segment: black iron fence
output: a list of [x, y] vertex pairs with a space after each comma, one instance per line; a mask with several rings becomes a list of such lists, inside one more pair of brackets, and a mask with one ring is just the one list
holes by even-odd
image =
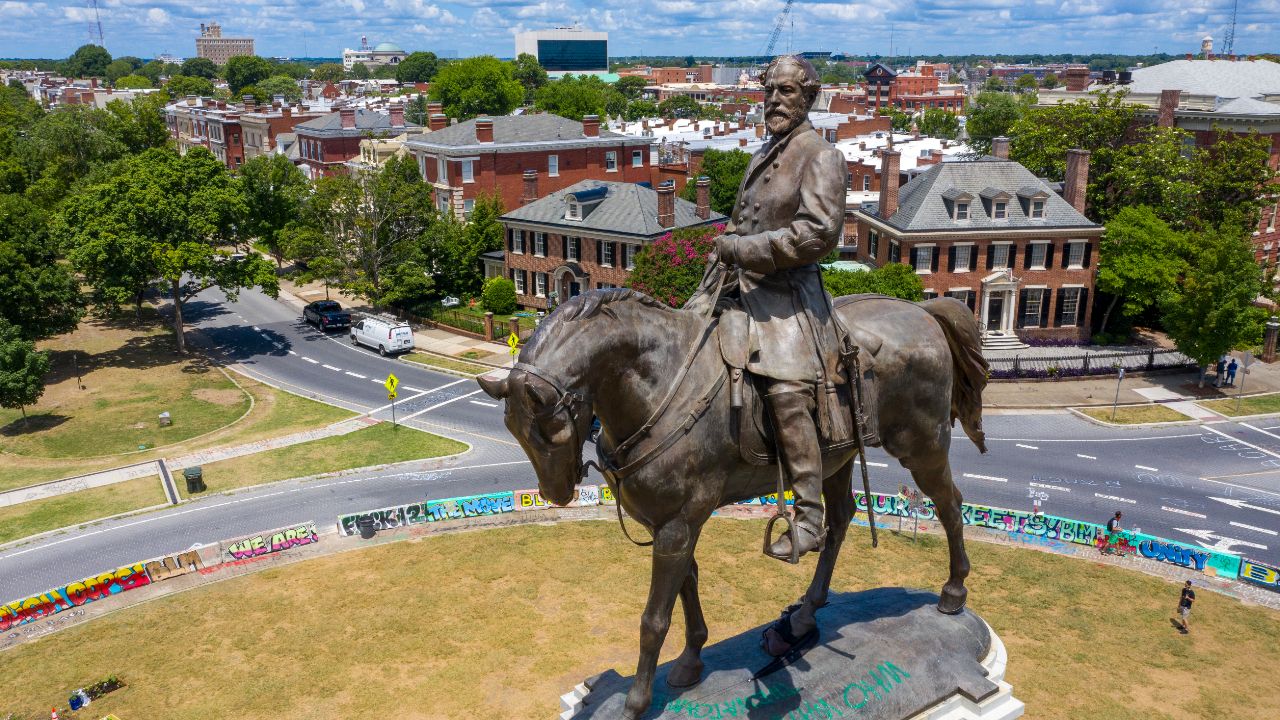
[[1176, 350], [1152, 348], [1148, 350], [1097, 352], [1066, 356], [1028, 355], [988, 359], [991, 379], [1040, 378], [1073, 378], [1112, 375], [1124, 368], [1126, 372], [1195, 367], [1194, 361]]

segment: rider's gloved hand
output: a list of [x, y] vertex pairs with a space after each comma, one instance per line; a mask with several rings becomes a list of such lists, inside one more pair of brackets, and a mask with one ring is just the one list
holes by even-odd
[[736, 264], [736, 251], [735, 244], [736, 236], [730, 235], [720, 235], [715, 240], [715, 252], [719, 262], [731, 267]]

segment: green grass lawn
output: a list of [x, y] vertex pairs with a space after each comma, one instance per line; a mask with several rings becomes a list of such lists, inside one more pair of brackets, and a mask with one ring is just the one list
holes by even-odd
[[[468, 449], [463, 443], [414, 429], [384, 422], [345, 435], [321, 439], [232, 459], [202, 465], [207, 492], [215, 492], [280, 480], [373, 465], [458, 454]], [[181, 478], [181, 470], [173, 469], [174, 477]], [[179, 488], [185, 495], [185, 485]]]
[[[128, 686], [93, 703], [91, 717], [239, 720], [385, 718], [389, 698], [430, 698], [429, 703], [396, 705], [396, 718], [479, 718], [509, 720], [553, 717], [561, 694], [587, 677], [613, 667], [626, 677], [634, 672], [639, 622], [649, 580], [649, 553], [636, 550], [620, 536], [615, 522], [580, 522], [431, 535], [418, 541], [383, 544], [251, 574], [156, 600], [54, 634], [5, 652], [6, 672], [0, 675], [0, 709], [31, 717], [65, 703], [67, 690], [116, 673]], [[1258, 693], [1280, 659], [1280, 614], [1201, 589], [1188, 636], [1170, 626], [1179, 584], [1113, 566], [1013, 547], [971, 542], [970, 606], [999, 632], [1010, 654], [1006, 678], [1027, 708], [1025, 717], [1059, 720], [1198, 719], [1273, 720], [1274, 704]], [[699, 540], [700, 591], [712, 643], [767, 622], [804, 591], [813, 570], [812, 558], [792, 567], [760, 555], [761, 522], [713, 518]], [[931, 534], [911, 539], [882, 531], [880, 549], [870, 550], [866, 529], [854, 527], [831, 584], [835, 592], [899, 585], [937, 590], [946, 578], [946, 543]], [[661, 660], [673, 659], [683, 645], [682, 615], [677, 607]], [[284, 658], [289, 671], [268, 672]]]
[[138, 509], [163, 504], [167, 501], [157, 475], [102, 487], [90, 489], [46, 499], [0, 508], [0, 544], [35, 534]]
[[[1232, 398], [1200, 402], [1201, 406], [1227, 416], [1254, 415], [1280, 413], [1280, 393], [1274, 393], [1263, 395], [1245, 397], [1238, 399]], [[1237, 413], [1237, 401], [1240, 408]]]
[[1113, 419], [1111, 407], [1078, 408], [1079, 410], [1090, 417], [1106, 422], [1118, 424], [1132, 424], [1165, 422], [1186, 421], [1192, 418], [1160, 404], [1150, 405], [1121, 406], [1117, 408]]
[[448, 371], [469, 375], [479, 375], [494, 369], [490, 366], [486, 366], [427, 353], [411, 352], [402, 356], [403, 360], [413, 362]]

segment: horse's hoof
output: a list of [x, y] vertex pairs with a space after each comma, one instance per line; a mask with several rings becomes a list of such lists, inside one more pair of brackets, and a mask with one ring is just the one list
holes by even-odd
[[967, 589], [962, 586], [959, 591], [954, 591], [944, 586], [940, 598], [938, 605], [938, 610], [944, 614], [953, 615], [961, 613], [964, 609], [967, 599]]
[[666, 681], [671, 688], [678, 689], [686, 689], [701, 683], [704, 666], [700, 660], [693, 664], [676, 664], [668, 675]]

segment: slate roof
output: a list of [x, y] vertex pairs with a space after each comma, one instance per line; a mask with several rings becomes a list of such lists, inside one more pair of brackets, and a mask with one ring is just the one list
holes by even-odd
[[[506, 221], [520, 221], [571, 228], [586, 233], [591, 231], [649, 237], [656, 237], [670, 230], [659, 225], [657, 218], [657, 191], [641, 184], [584, 180], [505, 214], [500, 219]], [[567, 202], [564, 196], [603, 188], [608, 192], [581, 221], [566, 220]], [[675, 227], [679, 228], [727, 221], [728, 217], [712, 211], [708, 220], [697, 217], [695, 204], [677, 197], [675, 201]]]
[[[514, 116], [500, 116], [488, 118], [492, 123], [494, 140], [492, 144], [486, 143], [483, 147], [501, 145], [596, 140], [584, 136], [581, 122], [550, 114], [529, 114]], [[433, 132], [419, 140], [413, 141], [413, 145], [423, 147], [437, 146], [462, 147], [479, 145], [475, 129], [477, 119], [471, 119]], [[600, 138], [621, 140], [634, 138], [607, 130], [601, 122], [599, 133]], [[646, 145], [650, 140], [646, 138], [642, 140]]]
[[1251, 115], [1280, 116], [1280, 103], [1266, 102], [1252, 98], [1242, 97], [1219, 102], [1216, 112], [1229, 115]]
[[[367, 131], [384, 131], [391, 132], [392, 128], [389, 115], [357, 107], [355, 114], [355, 129], [346, 129], [346, 132], [358, 131], [362, 134]], [[335, 111], [296, 125], [295, 132], [306, 131], [321, 133], [335, 132], [343, 132], [340, 113]], [[405, 121], [404, 128], [416, 128], [422, 127], [415, 123]], [[403, 128], [396, 128], [401, 133]]]
[[1159, 93], [1164, 89], [1179, 89], [1186, 93], [1214, 96], [1225, 98], [1256, 98], [1265, 94], [1280, 94], [1280, 64], [1263, 60], [1246, 61], [1212, 60], [1176, 60], [1134, 70], [1132, 83], [1128, 88], [1135, 93]]
[[[940, 163], [921, 173], [899, 190], [899, 209], [885, 223], [905, 232], [963, 231], [988, 229], [1089, 228], [1100, 227], [1078, 212], [1046, 183], [1017, 162], [985, 156], [973, 161]], [[1048, 196], [1045, 200], [1045, 218], [1032, 220], [1024, 210], [1018, 196], [1026, 197], [1033, 188], [1043, 190]], [[991, 217], [990, 201], [983, 202], [982, 195], [993, 190], [1004, 190], [1012, 197], [1007, 206], [1008, 219], [996, 220]], [[969, 220], [952, 220], [951, 199], [968, 192], [974, 198], [970, 203]], [[878, 217], [878, 203], [867, 205], [866, 213]]]

